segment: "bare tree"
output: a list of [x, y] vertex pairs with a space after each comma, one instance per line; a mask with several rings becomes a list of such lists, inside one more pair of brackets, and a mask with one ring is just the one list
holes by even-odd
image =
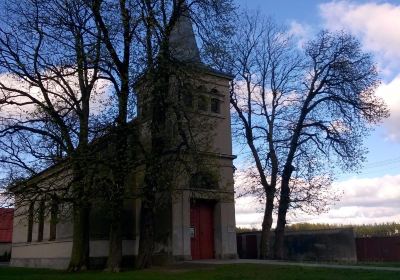
[[[160, 6], [152, 5], [150, 1], [143, 1], [145, 14], [147, 62], [146, 82], [151, 82], [150, 94], [151, 98], [150, 141], [150, 147], [146, 157], [146, 166], [142, 196], [140, 230], [141, 242], [139, 246], [139, 253], [137, 266], [142, 268], [151, 265], [155, 242], [154, 233], [156, 224], [155, 216], [156, 210], [160, 203], [160, 194], [166, 193], [170, 195], [173, 190], [173, 170], [175, 165], [170, 163], [178, 161], [181, 150], [191, 150], [196, 153], [196, 141], [190, 133], [192, 123], [185, 128], [178, 126], [178, 142], [175, 137], [170, 137], [169, 121], [173, 120], [179, 124], [188, 120], [181, 108], [173, 101], [176, 97], [171, 89], [176, 87], [176, 80], [194, 78], [190, 75], [196, 75], [196, 68], [205, 67], [201, 61], [195, 42], [183, 42], [174, 40], [176, 28], [183, 28], [182, 21], [190, 21], [194, 23], [205, 47], [208, 45], [211, 39], [219, 36], [223, 38], [221, 31], [230, 26], [224, 19], [231, 14], [232, 1], [220, 0], [202, 0], [189, 1], [181, 0], [179, 1], [160, 1]], [[157, 50], [156, 57], [150, 50]], [[211, 26], [220, 28], [211, 30]], [[219, 39], [214, 42], [221, 42]]]
[[122, 220], [123, 202], [127, 175], [130, 167], [128, 163], [128, 140], [129, 102], [130, 98], [136, 98], [133, 95], [133, 85], [136, 77], [141, 73], [138, 69], [141, 61], [139, 45], [136, 40], [141, 17], [140, 10], [139, 1], [119, 1], [118, 4], [113, 1], [92, 0], [94, 1], [88, 1], [88, 7], [92, 10], [101, 41], [108, 54], [109, 58], [103, 70], [107, 77], [113, 84], [113, 92], [117, 99], [115, 125], [113, 132], [113, 142], [116, 148], [115, 158], [110, 167], [112, 171], [113, 183], [110, 187], [109, 197], [111, 217], [110, 230], [109, 239], [110, 237], [109, 255], [106, 268], [110, 271], [119, 271], [122, 260]]
[[[114, 71], [109, 73], [118, 86], [115, 87], [119, 102], [119, 109], [120, 121], [117, 125], [122, 133], [126, 124], [126, 102], [133, 84], [140, 88], [143, 95], [149, 96], [149, 113], [142, 130], [149, 130], [148, 137], [139, 143], [144, 160], [145, 170], [144, 182], [140, 194], [141, 205], [139, 254], [136, 265], [139, 269], [150, 265], [154, 251], [155, 213], [157, 208], [168, 202], [168, 195], [170, 198], [173, 183], [172, 170], [183, 147], [188, 145], [190, 136], [186, 135], [182, 127], [177, 128], [182, 141], [176, 141], [171, 135], [170, 125], [173, 118], [179, 124], [183, 123], [184, 114], [176, 101], [176, 97], [171, 92], [178, 94], [172, 89], [178, 89], [183, 73], [187, 73], [188, 66], [197, 67], [196, 63], [201, 61], [195, 49], [187, 53], [175, 53], [180, 47], [171, 42], [174, 28], [180, 20], [191, 19], [198, 24], [200, 30], [204, 30], [206, 12], [224, 15], [223, 6], [227, 7], [230, 2], [226, 0], [176, 1], [120, 1], [117, 6], [111, 1], [89, 1], [104, 43], [112, 60], [112, 66]], [[121, 238], [116, 236], [114, 246], [110, 246], [110, 250], [116, 250], [110, 253], [108, 268], [118, 272], [121, 258], [121, 242]], [[120, 191], [115, 206], [120, 207], [119, 201], [123, 196], [124, 180], [127, 174], [126, 165], [127, 159], [120, 158], [116, 167], [120, 182], [117, 187]], [[127, 147], [127, 135], [118, 135], [119, 156], [128, 155], [124, 151]], [[140, 73], [140, 80], [136, 80], [137, 75], [131, 73]], [[119, 219], [115, 218], [115, 224], [118, 228]], [[198, 61], [193, 61], [193, 51]], [[112, 33], [118, 25], [117, 33]], [[119, 15], [115, 23], [115, 14]], [[116, 213], [120, 213], [120, 209], [116, 209]], [[137, 67], [138, 62], [143, 64]]]
[[[86, 167], [89, 161], [89, 141], [95, 137], [90, 122], [93, 112], [91, 108], [92, 98], [96, 95], [101, 47], [99, 36], [93, 36], [84, 30], [96, 30], [90, 11], [79, 0], [69, 1], [52, 1], [46, 2], [34, 0], [8, 2], [3, 12], [3, 23], [0, 32], [0, 72], [3, 78], [0, 82], [2, 112], [1, 133], [3, 156], [3, 164], [19, 167], [21, 171], [27, 171], [22, 176], [26, 178], [53, 164], [61, 163], [63, 159], [68, 158], [68, 163], [72, 171], [71, 189], [64, 193], [68, 193], [68, 200], [73, 203], [73, 218], [74, 222], [73, 245], [70, 267], [73, 271], [87, 268], [88, 263], [89, 249], [89, 225], [88, 220], [90, 208]], [[11, 138], [11, 142], [5, 143], [5, 137]], [[51, 189], [53, 195], [58, 193]]]
[[[346, 171], [358, 169], [364, 158], [365, 150], [363, 146], [363, 140], [372, 128], [370, 124], [376, 124], [388, 115], [388, 110], [382, 100], [375, 95], [375, 90], [379, 83], [378, 73], [370, 55], [363, 52], [357, 39], [343, 32], [333, 33], [323, 30], [316, 38], [305, 46], [305, 57], [304, 76], [296, 90], [294, 98], [293, 114], [288, 124], [289, 130], [286, 152], [283, 163], [277, 226], [275, 233], [275, 245], [274, 252], [276, 258], [283, 258], [283, 239], [286, 220], [286, 214], [291, 202], [290, 197], [293, 177], [299, 176], [307, 178], [312, 174], [320, 177], [324, 176], [324, 170], [333, 170], [334, 164]], [[310, 184], [314, 184], [310, 179]]]
[[283, 258], [283, 237], [287, 211], [291, 206], [309, 211], [322, 211], [326, 205], [328, 190], [338, 165], [347, 170], [357, 168], [363, 159], [364, 151], [361, 141], [370, 129], [369, 123], [375, 123], [387, 116], [387, 110], [382, 101], [374, 95], [374, 90], [379, 82], [375, 68], [369, 55], [362, 52], [356, 39], [344, 33], [321, 32], [315, 41], [310, 42], [305, 48], [303, 53], [297, 46], [286, 29], [278, 26], [270, 20], [265, 21], [259, 14], [246, 14], [240, 24], [243, 28], [237, 34], [233, 43], [233, 63], [237, 77], [231, 93], [231, 103], [234, 108], [237, 122], [237, 131], [245, 140], [256, 168], [256, 175], [261, 186], [261, 194], [265, 199], [265, 211], [262, 227], [261, 258], [268, 258], [269, 238], [276, 195], [279, 203], [274, 252], [275, 258]]
[[265, 199], [264, 216], [262, 226], [262, 236], [260, 246], [260, 258], [267, 258], [269, 254], [269, 237], [273, 219], [274, 203], [276, 191], [280, 182], [281, 158], [285, 140], [282, 131], [287, 113], [288, 101], [283, 98], [290, 95], [294, 88], [294, 82], [299, 78], [302, 65], [302, 60], [298, 54], [292, 40], [284, 28], [277, 26], [271, 19], [265, 19], [259, 14], [251, 14], [245, 13], [242, 18], [240, 31], [236, 35], [233, 43], [232, 50], [235, 55], [233, 63], [236, 78], [231, 90], [231, 103], [235, 111], [234, 120], [236, 120], [235, 126], [238, 140], [243, 139], [250, 150], [252, 161], [256, 165], [252, 175], [257, 178], [257, 182], [262, 188], [261, 190], [257, 188], [250, 190], [254, 196], [255, 192]]

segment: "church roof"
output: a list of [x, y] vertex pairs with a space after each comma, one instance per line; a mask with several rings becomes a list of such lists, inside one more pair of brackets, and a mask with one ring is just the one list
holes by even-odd
[[200, 70], [207, 72], [211, 74], [231, 80], [235, 77], [231, 74], [216, 70], [202, 63], [199, 49], [196, 40], [195, 34], [193, 30], [193, 25], [187, 7], [183, 12], [178, 21], [175, 25], [171, 32], [169, 40], [170, 47], [173, 57], [179, 61], [184, 63], [191, 64]]
[[198, 47], [193, 29], [192, 22], [188, 10], [186, 8], [175, 25], [171, 32], [169, 40], [171, 51], [174, 58], [180, 61], [184, 62], [188, 62], [201, 63], [200, 53]]

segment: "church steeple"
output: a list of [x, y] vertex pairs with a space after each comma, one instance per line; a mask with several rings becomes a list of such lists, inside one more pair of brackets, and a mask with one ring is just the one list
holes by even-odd
[[187, 6], [185, 4], [183, 8], [184, 9], [178, 21], [175, 25], [171, 32], [170, 37], [170, 45], [172, 54], [174, 58], [180, 61], [184, 62], [188, 62], [201, 63], [200, 54], [196, 41], [195, 35], [193, 29], [192, 23]]

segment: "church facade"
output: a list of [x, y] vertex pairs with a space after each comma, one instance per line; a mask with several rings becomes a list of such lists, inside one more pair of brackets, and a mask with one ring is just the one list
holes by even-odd
[[[157, 219], [157, 231], [161, 237], [156, 243], [155, 254], [156, 261], [161, 263], [187, 260], [210, 259], [231, 259], [237, 256], [236, 245], [233, 164], [229, 92], [230, 75], [213, 70], [201, 64], [190, 20], [183, 18], [174, 31], [171, 38], [171, 44], [175, 45], [176, 57], [193, 62], [191, 73], [186, 79], [193, 91], [182, 99], [183, 106], [187, 106], [190, 116], [196, 116], [195, 126], [199, 126], [197, 139], [207, 139], [201, 146], [203, 158], [207, 158], [209, 169], [177, 176], [176, 185], [172, 191], [169, 204], [162, 209]], [[35, 203], [32, 208], [22, 214], [23, 208], [15, 211], [12, 249], [11, 266], [42, 267], [63, 269], [67, 268], [71, 254], [73, 225], [70, 217], [65, 216], [54, 219], [51, 210], [44, 211], [41, 204]], [[107, 204], [93, 205], [90, 221], [90, 257], [93, 264], [103, 264], [108, 256], [108, 229], [103, 217], [107, 214]], [[134, 259], [138, 252], [139, 234], [140, 198], [125, 199], [123, 223], [124, 227], [123, 254], [125, 260]], [[55, 166], [30, 179], [31, 184], [46, 184], [50, 181], [57, 181], [60, 185], [69, 172], [61, 166]], [[143, 169], [137, 167], [132, 173], [129, 184], [133, 190], [137, 189], [143, 178]], [[141, 95], [138, 106], [138, 122], [145, 123], [146, 108], [145, 99]], [[33, 212], [39, 213], [39, 219], [33, 218]]]

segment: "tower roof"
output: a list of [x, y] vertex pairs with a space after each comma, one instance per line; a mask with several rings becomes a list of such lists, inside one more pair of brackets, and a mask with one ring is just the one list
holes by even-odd
[[200, 54], [196, 41], [195, 35], [193, 29], [192, 22], [189, 13], [187, 9], [185, 9], [177, 22], [171, 32], [170, 37], [170, 45], [172, 54], [174, 58], [180, 61], [185, 62], [190, 62], [201, 63]]

